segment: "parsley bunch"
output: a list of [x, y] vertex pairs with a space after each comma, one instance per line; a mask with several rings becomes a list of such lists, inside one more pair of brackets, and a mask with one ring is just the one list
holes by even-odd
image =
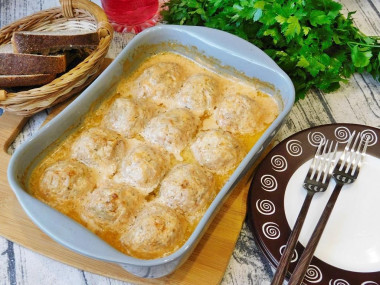
[[196, 25], [201, 25], [226, 31], [241, 37], [249, 41], [265, 51], [291, 78], [296, 88], [296, 99], [303, 98], [310, 88], [318, 88], [325, 92], [330, 92], [339, 88], [341, 82], [345, 82], [355, 72], [361, 73], [366, 72], [371, 73], [374, 78], [379, 80], [380, 72], [380, 37], [367, 36], [360, 32], [353, 24], [352, 16], [355, 12], [350, 12], [346, 18], [340, 13], [342, 5], [331, 0], [171, 0], [166, 3], [167, 9], [162, 12], [165, 21], [175, 24]]

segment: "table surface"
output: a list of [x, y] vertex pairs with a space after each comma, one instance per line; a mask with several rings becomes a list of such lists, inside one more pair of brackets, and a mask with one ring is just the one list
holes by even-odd
[[[278, 142], [298, 131], [314, 126], [332, 123], [357, 123], [380, 128], [380, 84], [369, 75], [355, 74], [350, 80], [337, 91], [333, 93], [325, 94], [318, 90], [313, 90], [308, 93], [305, 99], [296, 103], [282, 128], [274, 140]], [[68, 266], [31, 251], [0, 237], [0, 284], [7, 284], [99, 284], [129, 284], [97, 275]], [[269, 284], [273, 274], [270, 265], [260, 251], [245, 221], [234, 251], [223, 279], [222, 284]], [[341, 0], [345, 11], [358, 11], [354, 16], [356, 26], [366, 34], [380, 36], [380, 0]], [[58, 6], [58, 0], [0, 0], [0, 27], [40, 10]], [[30, 119], [19, 136], [11, 146], [10, 152], [24, 141], [29, 139], [40, 126], [47, 115], [47, 111], [43, 111]], [[114, 58], [134, 35], [128, 34], [115, 34], [108, 56]], [[99, 0], [95, 1], [99, 5]]]

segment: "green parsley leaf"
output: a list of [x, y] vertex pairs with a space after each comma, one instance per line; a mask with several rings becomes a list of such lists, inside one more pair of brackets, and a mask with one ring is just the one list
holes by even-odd
[[319, 10], [315, 10], [311, 12], [310, 17], [310, 21], [311, 25], [315, 27], [319, 25], [329, 24], [331, 20], [329, 18], [326, 14], [325, 12]]
[[372, 52], [367, 48], [361, 49], [356, 45], [352, 48], [351, 53], [351, 57], [355, 67], [365, 67], [370, 64], [370, 59], [372, 56]]
[[368, 72], [378, 81], [380, 77], [380, 37], [372, 37], [364, 35], [358, 28], [354, 26], [352, 15], [356, 12], [349, 12], [346, 17], [341, 13], [342, 5], [332, 0], [170, 0], [165, 5], [167, 9], [163, 9], [162, 14], [166, 22], [174, 24], [195, 25], [200, 25], [227, 31], [249, 41], [266, 52], [291, 78], [295, 86], [297, 99], [302, 99], [310, 88], [318, 88], [325, 92], [330, 92], [335, 90], [355, 72]]

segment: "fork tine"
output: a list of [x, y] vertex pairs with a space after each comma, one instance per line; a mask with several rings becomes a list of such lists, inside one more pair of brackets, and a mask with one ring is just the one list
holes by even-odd
[[[356, 158], [356, 149], [359, 149], [361, 144], [361, 141], [359, 142], [360, 137], [361, 139], [360, 133], [361, 135], [360, 131], [356, 136], [353, 144], [350, 150], [347, 155], [347, 157], [345, 160], [345, 165], [346, 168], [344, 172], [347, 173], [349, 172], [352, 166], [355, 162]], [[358, 141], [359, 143], [359, 145], [357, 147]]]
[[328, 145], [329, 141], [327, 140], [325, 140], [324, 146], [321, 154], [318, 158], [318, 166], [316, 168], [316, 174], [317, 176], [315, 180], [318, 181], [320, 181], [321, 176], [323, 172], [323, 170], [325, 159], [327, 152]]
[[322, 182], [324, 182], [326, 177], [328, 173], [327, 169], [329, 168], [329, 160], [331, 152], [331, 151], [333, 144], [333, 140], [332, 142], [331, 140], [329, 149], [327, 153], [325, 153], [325, 161], [324, 166], [322, 172], [323, 175]]
[[345, 164], [346, 158], [350, 149], [352, 141], [356, 133], [356, 131], [353, 131], [353, 132], [349, 139], [348, 140], [343, 152], [338, 162], [339, 171], [343, 171], [342, 170]]
[[360, 142], [358, 147], [355, 153], [355, 157], [351, 168], [351, 175], [354, 176], [355, 172], [361, 167], [361, 163], [363, 159], [366, 154], [366, 151], [368, 144], [369, 141], [364, 137], [366, 136], [361, 136]]
[[336, 142], [335, 145], [334, 149], [332, 149], [334, 144], [333, 142], [331, 142], [328, 155], [327, 155], [325, 168], [324, 170], [324, 174], [323, 178], [322, 183], [326, 183], [326, 181], [329, 175], [331, 177], [334, 166], [338, 146], [338, 142]]
[[329, 173], [332, 174], [334, 168], [334, 164], [336, 160], [338, 145], [340, 143], [336, 142], [334, 151], [332, 159], [331, 167], [330, 168]]
[[363, 138], [365, 141], [363, 149], [361, 153], [362, 153], [361, 161], [358, 163], [361, 163], [363, 158], [366, 154], [367, 146], [368, 148], [369, 141], [364, 135]]
[[331, 150], [331, 142], [330, 144], [330, 148], [328, 151], [329, 142], [330, 141], [326, 140], [322, 155], [321, 154], [320, 164], [318, 170], [318, 175], [316, 181], [320, 181], [321, 178], [324, 173], [325, 173], [328, 155], [330, 150]]
[[308, 175], [309, 179], [313, 179], [316, 172], [317, 166], [319, 162], [319, 158], [322, 153], [322, 147], [324, 142], [322, 139], [320, 143], [318, 146], [315, 156], [314, 156], [309, 169]]
[[[359, 145], [351, 150], [353, 158], [352, 163], [353, 166], [351, 167], [354, 167], [360, 159], [359, 160], [361, 153], [362, 149], [361, 151], [362, 145], [364, 148], [363, 142], [363, 138], [361, 135]], [[358, 137], [356, 139], [357, 141], [360, 134], [361, 133], [358, 133]]]

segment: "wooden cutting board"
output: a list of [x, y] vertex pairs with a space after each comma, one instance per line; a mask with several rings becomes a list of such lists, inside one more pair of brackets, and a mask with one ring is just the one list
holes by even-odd
[[[246, 202], [249, 185], [249, 175], [239, 184], [222, 207], [189, 259], [177, 270], [171, 275], [157, 279], [145, 279], [136, 277], [123, 269], [118, 265], [92, 259], [73, 252], [58, 244], [41, 231], [28, 217], [21, 208], [7, 181], [7, 169], [10, 157], [7, 151], [9, 145], [17, 135], [27, 121], [25, 118], [5, 113], [0, 118], [0, 144], [1, 148], [0, 155], [0, 235], [12, 241], [32, 250], [56, 260], [83, 270], [125, 281], [142, 284], [217, 284], [221, 281], [233, 251], [246, 214]], [[53, 119], [67, 104], [55, 108], [46, 120]]]

